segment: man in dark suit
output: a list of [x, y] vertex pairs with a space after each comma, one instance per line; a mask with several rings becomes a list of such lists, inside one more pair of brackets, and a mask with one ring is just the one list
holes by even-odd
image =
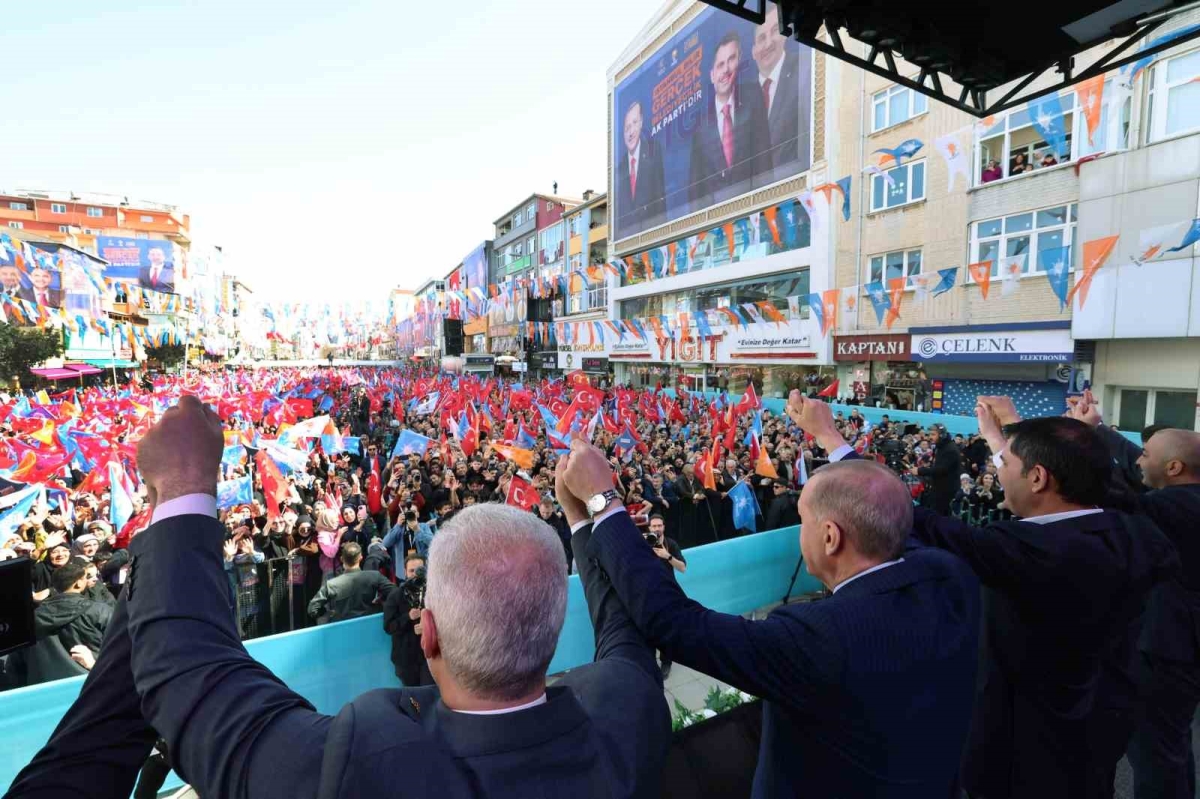
[[[134, 539], [130, 578], [104, 648], [79, 698], [45, 748], [15, 781], [12, 796], [81, 796], [101, 785], [105, 795], [126, 795], [154, 740], [140, 714], [167, 740], [177, 772], [205, 797], [597, 796], [656, 797], [670, 734], [670, 721], [653, 655], [610, 588], [585, 558], [578, 559], [597, 642], [596, 661], [547, 688], [544, 681], [565, 613], [567, 580], [559, 538], [529, 513], [500, 504], [465, 509], [440, 530], [431, 547], [425, 609], [421, 612], [422, 646], [438, 686], [373, 691], [354, 700], [335, 717], [318, 713], [247, 654], [238, 637], [221, 560], [222, 527], [215, 517], [216, 478], [223, 442], [220, 419], [192, 396], [184, 396], [140, 442], [138, 460], [155, 513], [151, 527]], [[587, 530], [575, 546], [587, 546]]]
[[692, 136], [689, 175], [689, 196], [694, 210], [748, 191], [752, 185], [751, 179], [770, 170], [769, 152], [770, 141], [760, 89], [753, 83], [743, 86], [738, 79], [741, 57], [740, 41], [736, 32], [731, 31], [723, 36], [716, 48], [710, 70], [712, 93], [706, 97], [702, 120]]
[[141, 267], [139, 271], [139, 284], [145, 288], [161, 291], [174, 292], [174, 265], [166, 260], [165, 253], [161, 247], [150, 247], [147, 252], [149, 264]]
[[[1121, 710], [1132, 705], [1132, 696], [1124, 696], [1108, 662], [1120, 648], [1153, 586], [1178, 572], [1179, 562], [1174, 547], [1148, 518], [1105, 509], [1114, 500], [1105, 445], [1084, 423], [1059, 417], [1021, 421], [1007, 397], [979, 397], [979, 428], [990, 445], [1009, 507], [1019, 519], [977, 528], [923, 509], [915, 510], [914, 536], [964, 559], [981, 579], [985, 612], [978, 695], [963, 764], [963, 785], [971, 796], [999, 799], [1036, 796], [1073, 797], [1111, 797], [1118, 740], [1129, 735]], [[831, 462], [856, 457], [834, 426], [829, 412], [795, 393], [788, 403], [794, 421], [830, 453]]]
[[321, 623], [342, 621], [381, 611], [385, 601], [397, 587], [377, 570], [362, 570], [363, 553], [361, 544], [350, 542], [342, 545], [340, 558], [343, 568], [343, 573], [326, 581], [309, 604], [308, 610], [309, 616]]
[[578, 438], [560, 464], [565, 488], [576, 497], [586, 497], [595, 524], [586, 555], [599, 561], [638, 628], [667, 657], [764, 699], [762, 741], [752, 796], [957, 798], [956, 778], [975, 685], [980, 610], [978, 582], [957, 558], [931, 548], [904, 549], [912, 516], [911, 500], [900, 479], [880, 465], [866, 461], [818, 469], [802, 493], [800, 546], [809, 571], [835, 592], [827, 601], [782, 606], [762, 622], [712, 611], [687, 598], [643, 540], [612, 489], [612, 469], [600, 451]]
[[615, 185], [617, 196], [617, 208], [618, 230], [622, 231], [621, 235], [635, 233], [659, 223], [665, 219], [665, 191], [662, 156], [653, 140], [644, 135], [644, 116], [641, 101], [634, 101], [625, 110], [622, 126], [622, 138], [624, 152], [617, 162]]
[[1136, 504], [1177, 547], [1183, 569], [1176, 579], [1163, 582], [1152, 591], [1140, 628], [1134, 631], [1133, 672], [1139, 691], [1128, 755], [1134, 778], [1136, 797], [1192, 797], [1195, 792], [1195, 766], [1193, 758], [1191, 724], [1200, 700], [1200, 539], [1194, 534], [1200, 517], [1200, 432], [1164, 428], [1143, 435], [1143, 448], [1139, 448], [1119, 433], [1103, 425], [1099, 409], [1089, 391], [1072, 405], [1071, 416], [1097, 427], [1126, 480], [1138, 479], [1147, 490], [1136, 497]]
[[939, 424], [932, 427], [930, 440], [934, 447], [933, 463], [926, 467], [914, 467], [910, 473], [929, 479], [929, 498], [927, 502], [923, 500], [924, 505], [945, 516], [950, 515], [950, 505], [956, 493], [962, 468], [960, 451], [943, 426]]
[[19, 298], [35, 303], [40, 306], [58, 308], [62, 306], [62, 293], [61, 289], [52, 288], [52, 273], [46, 268], [39, 266], [35, 266], [30, 270], [29, 278], [32, 285], [28, 287], [22, 287], [18, 293]]
[[756, 29], [752, 52], [757, 68], [757, 81], [767, 118], [770, 143], [771, 180], [785, 179], [800, 168], [801, 162], [807, 159], [809, 147], [807, 126], [800, 128], [800, 105], [803, 80], [806, 85], [809, 80], [807, 65], [802, 65], [798, 46], [779, 32], [778, 7], [772, 3], [767, 6], [764, 22]]

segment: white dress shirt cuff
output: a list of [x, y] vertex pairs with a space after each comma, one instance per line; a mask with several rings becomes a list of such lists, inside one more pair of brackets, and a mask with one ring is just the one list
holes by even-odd
[[170, 518], [183, 515], [205, 515], [215, 519], [218, 518], [216, 498], [210, 494], [199, 493], [180, 496], [156, 506], [153, 512], [151, 520], [152, 524]]
[[603, 521], [618, 513], [623, 513], [627, 512], [624, 506], [617, 505], [603, 512], [591, 519], [579, 522], [571, 526], [571, 533], [574, 534], [587, 525], [598, 525]]
[[828, 458], [829, 462], [837, 462], [843, 459], [853, 451], [853, 446], [846, 444], [841, 446], [829, 453]]

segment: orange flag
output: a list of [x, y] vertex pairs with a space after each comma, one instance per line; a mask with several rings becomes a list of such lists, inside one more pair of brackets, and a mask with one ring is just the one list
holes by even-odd
[[1105, 76], [1101, 74], [1079, 83], [1075, 87], [1080, 108], [1082, 109], [1087, 126], [1089, 144], [1094, 144], [1094, 134], [1099, 125], [1102, 111]]
[[778, 479], [778, 474], [771, 461], [765, 448], [760, 446], [757, 460], [755, 464], [755, 473], [761, 476], [773, 479]]
[[723, 225], [723, 229], [727, 245], [730, 260], [734, 259], [735, 247], [736, 246], [734, 226], [732, 222], [728, 222]]
[[987, 300], [990, 283], [992, 266], [993, 262], [989, 260], [968, 265], [969, 273], [974, 281], [980, 286], [982, 297]]
[[840, 304], [840, 289], [837, 288], [824, 291], [822, 295], [823, 312], [822, 325], [822, 336], [826, 335], [830, 329], [836, 328], [837, 323], [838, 311]]
[[668, 275], [676, 275], [676, 253], [678, 245], [677, 242], [670, 242], [667, 246], [668, 255], [667, 272]]
[[1080, 309], [1084, 307], [1089, 286], [1095, 274], [1111, 254], [1120, 236], [1114, 235], [1089, 241], [1083, 244], [1083, 270], [1082, 275], [1078, 277], [1075, 284], [1068, 293], [1067, 302], [1070, 303], [1074, 294], [1079, 293]]
[[899, 318], [903, 294], [906, 284], [906, 278], [902, 277], [888, 279], [888, 288], [890, 296], [890, 305], [885, 320], [886, 327], [890, 330], [895, 321]]
[[513, 462], [520, 468], [526, 470], [531, 470], [533, 467], [533, 451], [526, 449], [507, 445], [496, 442], [492, 444], [492, 449], [501, 455], [505, 460]]
[[761, 211], [765, 218], [772, 237], [773, 242], [777, 246], [781, 246], [781, 238], [777, 222], [778, 206], [771, 206]]

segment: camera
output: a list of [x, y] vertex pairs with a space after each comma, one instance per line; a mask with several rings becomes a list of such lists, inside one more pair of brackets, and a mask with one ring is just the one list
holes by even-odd
[[654, 533], [643, 533], [644, 540], [653, 548], [661, 546], [660, 545], [658, 538]]
[[426, 590], [426, 567], [419, 567], [413, 577], [405, 581], [401, 586], [401, 590], [405, 599], [412, 609], [423, 609]]
[[417, 521], [418, 517], [417, 512], [409, 510], [405, 512], [405, 520], [410, 522]]

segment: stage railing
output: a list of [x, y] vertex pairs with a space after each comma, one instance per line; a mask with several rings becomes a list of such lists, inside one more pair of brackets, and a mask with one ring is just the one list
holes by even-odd
[[[369, 617], [246, 641], [247, 650], [320, 711], [332, 714], [353, 697], [372, 688], [399, 686], [390, 658], [390, 638], [384, 633], [380, 614]], [[783, 597], [799, 557], [799, 528], [791, 527], [688, 549], [688, 571], [677, 578], [690, 597], [713, 609], [733, 613], [745, 613], [778, 602]], [[0, 693], [0, 774], [0, 785], [4, 790], [46, 741], [80, 691], [83, 676]], [[593, 633], [578, 576], [569, 577], [567, 617], [550, 670], [554, 674], [589, 663], [594, 656]], [[802, 570], [792, 595], [819, 589], [818, 583]], [[173, 774], [166, 787], [181, 784]]]

